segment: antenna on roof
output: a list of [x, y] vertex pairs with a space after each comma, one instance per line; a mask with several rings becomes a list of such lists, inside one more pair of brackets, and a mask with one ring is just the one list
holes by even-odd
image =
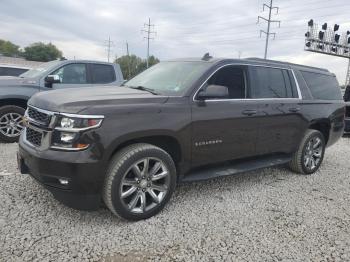
[[208, 54], [210, 53], [205, 53], [201, 60], [206, 61], [208, 61], [212, 58], [214, 58]]

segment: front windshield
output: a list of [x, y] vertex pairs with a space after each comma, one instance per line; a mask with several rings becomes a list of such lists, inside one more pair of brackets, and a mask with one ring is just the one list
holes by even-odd
[[188, 88], [210, 67], [211, 63], [201, 62], [180, 62], [175, 61], [171, 62], [162, 62], [155, 65], [146, 70], [130, 80], [124, 84], [124, 86], [133, 87], [142, 87], [154, 90], [155, 93], [163, 95], [172, 95], [174, 96], [183, 95]]
[[39, 65], [39, 66], [28, 71], [20, 75], [20, 77], [25, 78], [34, 78], [40, 76], [40, 75], [45, 73], [51, 70], [56, 65], [62, 61], [56, 60], [53, 61], [47, 62]]

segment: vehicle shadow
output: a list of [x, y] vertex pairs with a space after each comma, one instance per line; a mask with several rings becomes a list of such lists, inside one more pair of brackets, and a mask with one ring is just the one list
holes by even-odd
[[[161, 213], [166, 216], [173, 212], [177, 213], [181, 211], [182, 207], [193, 201], [204, 201], [199, 205], [204, 206], [206, 201], [214, 201], [224, 192], [240, 192], [261, 190], [262, 187], [277, 187], [279, 183], [286, 183], [290, 180], [298, 177], [302, 178], [301, 175], [293, 173], [283, 166], [268, 168], [222, 177], [214, 178], [206, 181], [188, 182], [178, 184], [173, 196], [169, 203]], [[29, 195], [34, 193], [37, 198], [41, 197], [45, 201], [33, 201], [26, 204], [28, 209], [44, 210], [49, 217], [55, 217], [58, 219], [70, 221], [97, 226], [112, 223], [116, 225], [122, 225], [132, 223], [124, 220], [113, 215], [103, 203], [97, 211], [85, 211], [77, 210], [67, 207], [54, 199], [53, 195], [34, 181], [28, 176], [25, 182], [33, 185], [30, 191], [25, 193]], [[204, 196], [198, 200], [198, 195]]]

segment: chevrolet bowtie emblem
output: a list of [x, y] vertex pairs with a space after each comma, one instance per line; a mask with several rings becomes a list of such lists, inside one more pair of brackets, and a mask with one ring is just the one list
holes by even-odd
[[29, 123], [29, 121], [27, 117], [25, 116], [22, 117], [22, 122], [24, 127], [28, 127]]

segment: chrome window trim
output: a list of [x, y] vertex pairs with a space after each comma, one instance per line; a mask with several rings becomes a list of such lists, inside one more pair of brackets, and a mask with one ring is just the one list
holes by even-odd
[[[205, 102], [209, 102], [230, 101], [251, 101], [272, 100], [291, 100], [293, 101], [298, 100], [302, 100], [302, 96], [299, 85], [297, 80], [293, 69], [289, 68], [273, 66], [264, 65], [260, 65], [245, 63], [229, 63], [231, 64], [226, 64], [218, 68], [212, 73], [210, 75], [200, 86], [195, 93], [192, 98], [193, 103], [194, 102], [199, 102], [200, 100], [195, 99], [198, 93], [207, 81], [219, 70], [227, 66], [252, 66], [259, 67], [272, 68], [291, 71], [297, 88], [298, 97], [296, 98], [250, 98], [230, 99], [215, 99], [205, 100]], [[247, 85], [247, 83], [244, 84]]]

